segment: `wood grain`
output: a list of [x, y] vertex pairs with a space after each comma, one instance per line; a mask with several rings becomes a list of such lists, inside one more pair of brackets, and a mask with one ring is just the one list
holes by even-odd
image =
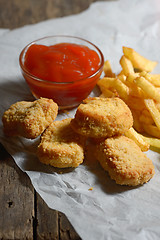
[[33, 239], [33, 232], [34, 210], [34, 196], [33, 192], [34, 192], [33, 188], [27, 175], [20, 170], [15, 164], [13, 160], [10, 156], [4, 149], [0, 144], [1, 161], [0, 159], [0, 239]]
[[28, 24], [36, 23], [47, 19], [56, 18], [66, 16], [73, 14], [76, 14], [88, 8], [92, 2], [94, 2], [97, 0], [29, 0], [31, 1], [25, 0], [0, 0], [0, 27], [13, 29]]
[[50, 239], [57, 240], [59, 239], [59, 231], [58, 216], [58, 212], [54, 210], [48, 208], [48, 207], [46, 204], [38, 194], [36, 194], [36, 210], [35, 208], [36, 214], [37, 223], [36, 226], [36, 239], [39, 240], [45, 239], [48, 240]]
[[60, 239], [67, 240], [81, 240], [81, 239], [77, 234], [72, 226], [68, 220], [65, 216], [65, 215], [59, 212], [59, 235]]

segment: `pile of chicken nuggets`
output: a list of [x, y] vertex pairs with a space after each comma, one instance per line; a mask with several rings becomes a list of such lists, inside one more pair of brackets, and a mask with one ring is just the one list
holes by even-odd
[[152, 162], [132, 139], [125, 136], [125, 132], [132, 128], [133, 122], [132, 113], [124, 101], [119, 98], [103, 98], [96, 97], [86, 99], [83, 103], [79, 105], [74, 118], [69, 118], [59, 121], [55, 121], [58, 111], [58, 106], [52, 99], [41, 98], [32, 102], [26, 102], [24, 101], [13, 104], [4, 114], [2, 119], [4, 128], [4, 133], [9, 136], [20, 136], [31, 139], [34, 139], [40, 136], [40, 142], [37, 148], [37, 155], [40, 161], [45, 164], [60, 168], [73, 167], [77, 167], [84, 161], [86, 144], [87, 140], [90, 139], [94, 140], [95, 148], [94, 155], [101, 165], [109, 174], [112, 179], [116, 181], [117, 184], [134, 186], [143, 184], [151, 179], [154, 174], [154, 167]]

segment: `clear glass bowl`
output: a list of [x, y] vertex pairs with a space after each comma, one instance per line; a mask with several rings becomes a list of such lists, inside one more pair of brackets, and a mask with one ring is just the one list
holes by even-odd
[[[92, 43], [88, 41], [78, 37], [66, 36], [61, 35], [59, 36], [51, 36], [36, 40], [27, 45], [21, 52], [19, 57], [19, 61], [22, 73], [34, 97], [38, 98], [42, 97], [52, 99], [57, 103], [60, 109], [72, 108], [80, 104], [92, 91], [101, 75], [103, 68], [104, 62], [104, 58], [102, 53], [99, 48]], [[41, 79], [33, 75], [25, 68], [24, 63], [25, 59], [25, 55], [29, 47], [33, 44], [40, 44], [48, 46], [53, 45], [59, 43], [73, 43], [86, 46], [95, 51], [99, 56], [100, 60], [100, 64], [98, 69], [91, 75], [86, 78], [81, 79], [76, 81], [66, 82], [53, 82]]]

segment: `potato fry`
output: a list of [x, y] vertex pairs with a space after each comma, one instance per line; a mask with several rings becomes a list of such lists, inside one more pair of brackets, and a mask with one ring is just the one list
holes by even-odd
[[146, 79], [147, 77], [147, 80], [151, 81], [151, 83], [157, 87], [160, 87], [160, 74], [147, 74]]
[[154, 121], [150, 113], [145, 109], [146, 110], [143, 110], [139, 118], [139, 121], [143, 123], [151, 125], [152, 124], [154, 124]]
[[107, 88], [112, 88], [116, 89], [116, 90], [119, 95], [119, 97], [124, 98], [122, 99], [127, 99], [129, 94], [129, 88], [122, 82], [117, 78], [102, 78], [104, 79], [100, 79], [97, 84], [100, 88], [104, 87], [104, 89]]
[[146, 116], [147, 117], [151, 117], [150, 112], [146, 109], [145, 109], [140, 113]]
[[160, 95], [160, 87], [156, 87], [156, 88], [158, 91]]
[[160, 102], [155, 102], [157, 108], [160, 112]]
[[129, 88], [122, 82], [118, 79], [114, 79], [116, 80], [114, 81], [112, 87], [114, 87], [117, 91], [119, 95], [119, 97], [123, 99], [123, 100], [127, 100], [129, 95]]
[[147, 94], [149, 98], [153, 99], [160, 102], [160, 94], [159, 92], [153, 84], [152, 84], [143, 77], [139, 77], [134, 80], [134, 81], [137, 85], [138, 86]]
[[140, 111], [133, 109], [131, 109], [132, 114], [133, 118], [134, 122], [133, 120], [133, 125], [134, 129], [140, 133], [143, 133], [144, 131], [144, 129], [141, 122], [139, 120], [140, 115]]
[[108, 60], [106, 61], [105, 61], [103, 70], [105, 75], [105, 77], [115, 77], [115, 75], [112, 71], [111, 64], [110, 66], [110, 61]]
[[126, 78], [128, 78], [123, 74], [121, 75], [120, 76], [119, 74], [118, 79], [124, 83], [126, 82]]
[[141, 74], [139, 75], [144, 77], [156, 87], [160, 87], [160, 74], [151, 74], [144, 71], [140, 73]]
[[160, 131], [157, 127], [157, 126], [152, 125], [148, 124], [143, 124], [143, 127], [146, 133], [151, 136], [158, 138], [160, 138]]
[[[103, 97], [106, 97], [106, 98], [111, 98], [111, 97], [114, 97], [116, 94], [115, 93], [104, 87], [103, 85], [102, 86], [100, 86], [100, 89], [102, 91], [102, 94], [101, 94]], [[102, 94], [103, 94], [103, 95]]]
[[146, 115], [141, 115], [139, 119], [139, 121], [143, 124], [144, 123], [149, 124], [153, 124], [154, 122], [152, 118], [150, 117], [144, 116]]
[[134, 97], [145, 98], [147, 97], [146, 93], [139, 87], [133, 82], [129, 82], [127, 78], [126, 81], [124, 83], [128, 86], [130, 91], [130, 95]]
[[134, 74], [134, 69], [132, 63], [128, 58], [123, 55], [120, 60], [120, 64], [121, 64], [124, 75], [126, 75], [126, 76], [130, 74]]
[[160, 139], [149, 137], [143, 136], [144, 141], [149, 142], [147, 143], [151, 145], [150, 146], [157, 148], [160, 148]]
[[150, 113], [152, 117], [153, 118], [155, 123], [159, 130], [160, 128], [160, 113], [155, 104], [153, 100], [154, 99], [145, 99], [144, 102], [146, 106], [146, 107]]
[[123, 48], [123, 52], [126, 57], [131, 61], [133, 66], [135, 69], [139, 69], [141, 71], [151, 72], [154, 69], [158, 62], [157, 61], [153, 61], [149, 60], [142, 56], [134, 50], [132, 48], [124, 47]]
[[[109, 61], [106, 61], [106, 72], [107, 76], [97, 82], [102, 92], [101, 97], [120, 97], [127, 104], [131, 111], [133, 116], [133, 130], [130, 130], [127, 134], [131, 136], [136, 143], [138, 135], [142, 141], [141, 133], [149, 134], [152, 138], [155, 137], [160, 139], [160, 74], [153, 74], [148, 72], [153, 70], [157, 63], [156, 61], [151, 61], [145, 58], [131, 48], [123, 47], [123, 51], [124, 55], [120, 58], [120, 64], [122, 68], [121, 72], [117, 76], [111, 74], [113, 73]], [[138, 69], [138, 72], [135, 72], [135, 69]], [[148, 150], [147, 149], [146, 144], [144, 149]]]
[[150, 146], [150, 144], [143, 139], [142, 135], [138, 133], [132, 128], [130, 128], [126, 133], [125, 131], [125, 136], [131, 139], [140, 147], [143, 152], [148, 151]]
[[145, 109], [146, 109], [146, 107], [144, 103], [144, 99], [135, 97], [130, 95], [129, 94], [127, 101], [126, 102], [128, 106], [132, 109], [142, 111]]
[[129, 74], [127, 77], [127, 81], [133, 83], [136, 78], [140, 76], [139, 73], [132, 73], [134, 74]]
[[97, 83], [98, 86], [100, 87], [104, 87], [104, 89], [108, 88], [113, 86], [113, 82], [115, 81], [115, 78], [103, 77], [105, 78], [100, 79]]

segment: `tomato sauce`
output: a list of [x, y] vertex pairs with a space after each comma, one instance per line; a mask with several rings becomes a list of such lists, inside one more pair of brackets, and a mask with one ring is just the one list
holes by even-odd
[[[102, 70], [98, 71], [102, 63], [101, 64], [100, 58], [96, 51], [91, 49], [87, 46], [71, 43], [61, 43], [49, 46], [37, 44], [32, 44], [27, 50], [24, 61], [24, 67], [35, 79], [30, 78], [24, 75], [30, 87], [33, 94], [37, 97], [46, 97], [51, 98], [61, 106], [67, 105], [72, 106], [77, 104], [89, 95], [96, 83], [101, 74]], [[41, 79], [42, 81], [37, 80]]]

